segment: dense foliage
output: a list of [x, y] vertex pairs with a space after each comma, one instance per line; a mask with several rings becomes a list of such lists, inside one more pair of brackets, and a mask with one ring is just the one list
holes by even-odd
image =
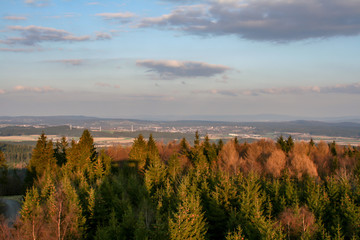
[[262, 140], [252, 143], [240, 143], [235, 139], [224, 144], [220, 141], [214, 144], [206, 135], [202, 141], [197, 132], [192, 146], [184, 138], [180, 142], [156, 143], [151, 134], [148, 140], [139, 134], [131, 148], [115, 146], [106, 151], [96, 152], [91, 134], [86, 129], [78, 142], [67, 143], [65, 139], [54, 145], [45, 135], [41, 135], [30, 159], [28, 180], [31, 184], [25, 196], [20, 218], [11, 229], [2, 223], [0, 230], [0, 239], [179, 239], [360, 239], [360, 151], [359, 147], [339, 146], [335, 143], [294, 142], [290, 137], [286, 139], [279, 138], [277, 142]]
[[33, 151], [33, 146], [26, 145], [22, 144], [4, 143], [0, 143], [0, 151], [2, 151], [9, 165], [26, 165], [29, 161], [31, 159], [32, 149]]

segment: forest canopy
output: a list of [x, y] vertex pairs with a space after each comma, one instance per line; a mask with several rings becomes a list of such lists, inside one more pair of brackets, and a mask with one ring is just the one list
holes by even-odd
[[191, 145], [185, 138], [165, 144], [154, 140], [152, 134], [147, 140], [140, 134], [130, 147], [114, 146], [99, 152], [95, 147], [90, 131], [85, 130], [79, 141], [69, 141], [65, 138], [53, 144], [44, 133], [40, 136], [31, 156], [26, 180], [27, 188], [19, 218], [10, 228], [5, 221], [0, 226], [0, 239], [228, 239], [360, 239], [360, 151], [359, 147], [341, 146], [334, 143], [294, 142], [292, 138], [279, 138], [277, 142], [269, 140], [261, 140], [251, 143], [240, 143], [236, 138], [227, 142], [211, 142], [207, 136], [201, 137], [197, 132]]

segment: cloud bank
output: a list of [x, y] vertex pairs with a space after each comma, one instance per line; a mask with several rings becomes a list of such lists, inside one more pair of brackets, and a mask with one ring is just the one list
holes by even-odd
[[61, 59], [63, 60], [58, 60], [50, 61], [48, 62], [60, 63], [67, 64], [65, 65], [79, 66], [83, 64], [84, 62], [84, 60], [80, 59]]
[[218, 74], [221, 74], [231, 69], [230, 68], [222, 65], [218, 65], [210, 64], [202, 62], [188, 61], [164, 60], [139, 60], [135, 63], [139, 66], [144, 67], [149, 69], [149, 72], [153, 72], [157, 73], [161, 80], [162, 79], [169, 80], [179, 78], [186, 78], [207, 77], [211, 77]]
[[13, 88], [13, 92], [26, 92], [41, 93], [56, 92], [60, 92], [61, 90], [47, 86], [41, 87], [32, 87], [20, 85], [18, 85]]
[[129, 12], [120, 12], [116, 13], [99, 13], [94, 15], [97, 16], [101, 17], [106, 20], [119, 20], [126, 21], [136, 16], [134, 15], [136, 14]]
[[49, 0], [24, 0], [25, 3], [32, 6], [39, 7], [43, 7], [49, 5]]
[[6, 44], [14, 44], [31, 45], [35, 45], [42, 42], [57, 42], [61, 41], [66, 42], [72, 42], [85, 41], [90, 40], [90, 36], [75, 36], [69, 32], [64, 30], [46, 27], [31, 25], [26, 27], [22, 26], [9, 26], [8, 29], [14, 32], [20, 33], [21, 37], [9, 37], [2, 42]]
[[103, 32], [96, 32], [96, 40], [108, 40], [112, 39], [112, 36], [110, 34]]
[[218, 89], [202, 90], [195, 90], [191, 92], [194, 94], [204, 94], [219, 95], [230, 96], [234, 97], [243, 95], [248, 96], [271, 95], [295, 94], [317, 93], [326, 94], [332, 93], [335, 94], [360, 94], [360, 82], [356, 83], [350, 84], [340, 84], [332, 86], [327, 86], [321, 87], [317, 86], [301, 87], [279, 88], [250, 89], [238, 90], [222, 90]]
[[114, 88], [119, 89], [120, 87], [120, 85], [114, 85], [106, 83], [101, 82], [97, 82], [96, 84], [95, 82], [95, 86], [99, 87], [108, 88]]
[[41, 49], [37, 49], [33, 48], [32, 49], [16, 48], [0, 48], [0, 52], [12, 52], [17, 53], [24, 52], [28, 52], [41, 51]]
[[244, 39], [262, 41], [284, 42], [342, 36], [352, 36], [359, 35], [360, 31], [360, 1], [354, 0], [275, 0], [214, 0], [204, 4], [185, 6], [180, 6], [174, 9], [168, 14], [157, 17], [146, 18], [142, 20], [138, 26], [145, 28], [153, 27], [172, 30], [177, 30], [190, 34], [206, 36], [229, 35], [235, 35]]
[[10, 20], [20, 21], [23, 20], [27, 20], [27, 17], [23, 16], [6, 16], [4, 17], [3, 18], [3, 19]]

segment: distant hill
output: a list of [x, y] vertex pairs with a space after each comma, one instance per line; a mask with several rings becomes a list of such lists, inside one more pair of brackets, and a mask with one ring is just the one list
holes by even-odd
[[158, 116], [140, 115], [135, 118], [105, 118], [82, 116], [74, 116], [70, 115], [66, 116], [17, 116], [13, 117], [9, 116], [0, 116], [0, 124], [32, 125], [46, 125], [50, 126], [63, 125], [80, 125], [96, 123], [100, 121], [107, 122], [127, 122], [131, 123], [170, 122], [286, 122], [303, 120], [308, 121], [313, 121], [333, 123], [340, 123], [345, 122], [360, 123], [360, 116], [330, 117], [302, 117], [285, 115], [267, 114], [258, 114], [256, 115], [189, 115], [185, 116], [163, 115]]
[[301, 133], [313, 135], [323, 135], [337, 137], [347, 137], [360, 138], [360, 123], [347, 121], [339, 122], [311, 121], [307, 120], [285, 121], [227, 121], [193, 120], [169, 121], [158, 121], [129, 119], [101, 118], [81, 116], [52, 116], [44, 117], [25, 116], [21, 117], [0, 117], [0, 136], [27, 135], [41, 134], [43, 131], [49, 135], [80, 136], [84, 128], [92, 129], [94, 136], [105, 137], [120, 137], [124, 136], [133, 138], [136, 134], [144, 132], [151, 132], [156, 133], [160, 128], [158, 135], [162, 132], [162, 135], [166, 134], [166, 138], [178, 138], [182, 136], [186, 133], [192, 133], [198, 130], [203, 134], [210, 133], [223, 134], [225, 136], [237, 129], [241, 128], [245, 129], [248, 128], [247, 133], [263, 135], [270, 133]]

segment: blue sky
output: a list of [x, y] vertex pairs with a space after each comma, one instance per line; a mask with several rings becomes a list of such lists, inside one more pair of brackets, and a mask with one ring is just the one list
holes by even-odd
[[331, 117], [360, 115], [360, 30], [360, 2], [356, 0], [175, 0], [153, 1], [149, 0], [109, 1], [67, 0], [9, 0], [0, 2], [0, 115], [83, 115], [107, 117], [140, 117], [151, 116], [178, 119], [193, 115], [215, 116], [230, 115], [277, 114], [304, 117]]

